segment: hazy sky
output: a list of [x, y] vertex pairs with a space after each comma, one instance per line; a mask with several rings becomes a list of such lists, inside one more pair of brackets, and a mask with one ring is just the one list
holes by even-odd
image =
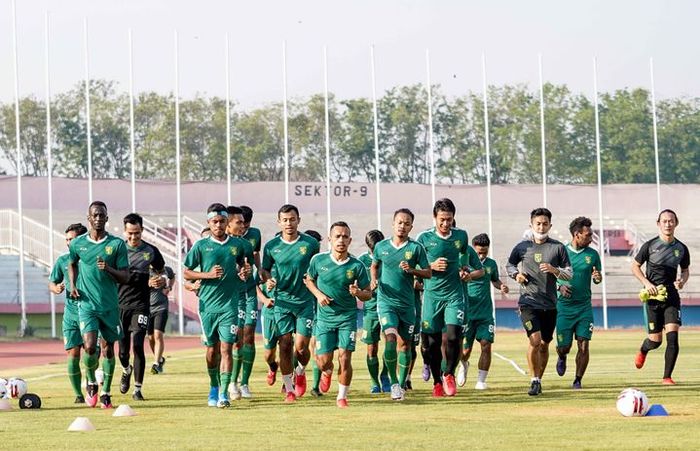
[[[592, 57], [598, 57], [599, 90], [650, 85], [649, 57], [654, 57], [657, 97], [700, 95], [699, 27], [700, 3], [691, 1], [540, 1], [506, 0], [497, 1], [319, 0], [199, 1], [130, 0], [17, 0], [20, 94], [44, 95], [44, 19], [47, 9], [50, 14], [51, 85], [53, 93], [64, 91], [84, 78], [83, 19], [88, 17], [90, 77], [117, 80], [125, 91], [128, 87], [128, 61], [127, 30], [131, 27], [134, 40], [134, 90], [173, 91], [174, 82], [174, 29], [179, 30], [180, 92], [184, 98], [198, 93], [225, 95], [225, 33], [230, 34], [231, 96], [246, 106], [282, 100], [282, 40], [287, 40], [288, 94], [290, 98], [323, 91], [323, 46], [328, 45], [329, 89], [342, 98], [371, 95], [369, 45], [375, 44], [378, 91], [405, 84], [426, 82], [426, 49], [430, 49], [432, 80], [450, 95], [481, 89], [481, 53], [486, 54], [489, 83], [529, 83], [534, 89], [538, 82], [537, 53], [543, 54], [545, 81], [568, 84], [576, 91], [592, 93]], [[11, 0], [0, 0], [0, 101], [13, 99]]]

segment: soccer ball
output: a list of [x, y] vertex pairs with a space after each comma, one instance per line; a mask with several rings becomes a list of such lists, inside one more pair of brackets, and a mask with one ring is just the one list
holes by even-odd
[[9, 397], [14, 399], [18, 399], [27, 393], [28, 387], [26, 381], [20, 378], [11, 378], [8, 383], [7, 387], [8, 389]]
[[7, 397], [8, 390], [7, 387], [6, 382], [4, 379], [0, 379], [0, 399], [3, 399]]
[[650, 407], [649, 401], [644, 392], [635, 388], [627, 388], [621, 392], [617, 399], [616, 408], [624, 417], [642, 416], [646, 415]]

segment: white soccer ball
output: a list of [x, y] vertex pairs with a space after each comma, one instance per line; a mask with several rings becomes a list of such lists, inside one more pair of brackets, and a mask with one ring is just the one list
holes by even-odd
[[7, 397], [8, 390], [7, 387], [6, 382], [4, 379], [0, 379], [0, 399], [3, 399]]
[[95, 372], [95, 378], [97, 383], [100, 384], [104, 384], [104, 372], [101, 368], [97, 368]]
[[635, 388], [627, 388], [619, 394], [616, 405], [619, 412], [625, 417], [642, 416], [646, 415], [650, 407], [649, 401], [644, 392]]
[[7, 386], [7, 390], [10, 398], [16, 399], [20, 398], [27, 393], [28, 389], [27, 382], [20, 378], [11, 378], [8, 382]]

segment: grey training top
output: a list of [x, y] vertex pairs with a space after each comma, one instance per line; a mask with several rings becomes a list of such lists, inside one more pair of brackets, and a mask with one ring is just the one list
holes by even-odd
[[[548, 238], [544, 243], [538, 244], [533, 241], [527, 240], [521, 242], [515, 246], [511, 253], [506, 267], [508, 275], [514, 280], [519, 271], [527, 276], [527, 282], [520, 287], [520, 297], [518, 302], [519, 306], [536, 309], [556, 309], [557, 289], [556, 285], [557, 277], [553, 274], [545, 273], [541, 271], [539, 267], [541, 263], [549, 263], [560, 271], [559, 279], [568, 280], [572, 275], [572, 268], [564, 245], [560, 241]], [[518, 265], [522, 263], [522, 268], [518, 270]]]
[[[163, 289], [150, 288], [150, 309], [151, 313], [159, 312], [168, 310], [168, 297], [163, 293]], [[175, 276], [174, 272], [171, 267], [165, 265], [164, 270], [164, 274], [168, 279], [165, 286], [169, 285], [170, 280], [172, 280]], [[153, 272], [150, 276], [157, 275], [157, 273]]]

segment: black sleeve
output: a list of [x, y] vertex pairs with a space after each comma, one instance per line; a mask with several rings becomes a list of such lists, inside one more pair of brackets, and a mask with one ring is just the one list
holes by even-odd
[[562, 243], [559, 246], [559, 257], [560, 265], [558, 265], [562, 268], [566, 268], [571, 267], [571, 265], [569, 257], [565, 247]]
[[165, 264], [164, 258], [158, 248], [152, 245], [151, 246], [154, 254], [153, 259], [151, 262], [151, 265], [155, 271], [161, 272], [164, 270]]
[[509, 257], [506, 267], [507, 273], [509, 277], [514, 278], [519, 273], [518, 266], [522, 259], [521, 244], [520, 243], [514, 247]]
[[641, 265], [642, 264], [648, 261], [649, 255], [649, 249], [651, 241], [646, 241], [641, 247], [639, 251], [635, 257], [635, 261]]
[[684, 254], [680, 262], [680, 266], [682, 270], [683, 270], [687, 269], [690, 265], [690, 256], [688, 248], [685, 244], [683, 244], [684, 250]]

